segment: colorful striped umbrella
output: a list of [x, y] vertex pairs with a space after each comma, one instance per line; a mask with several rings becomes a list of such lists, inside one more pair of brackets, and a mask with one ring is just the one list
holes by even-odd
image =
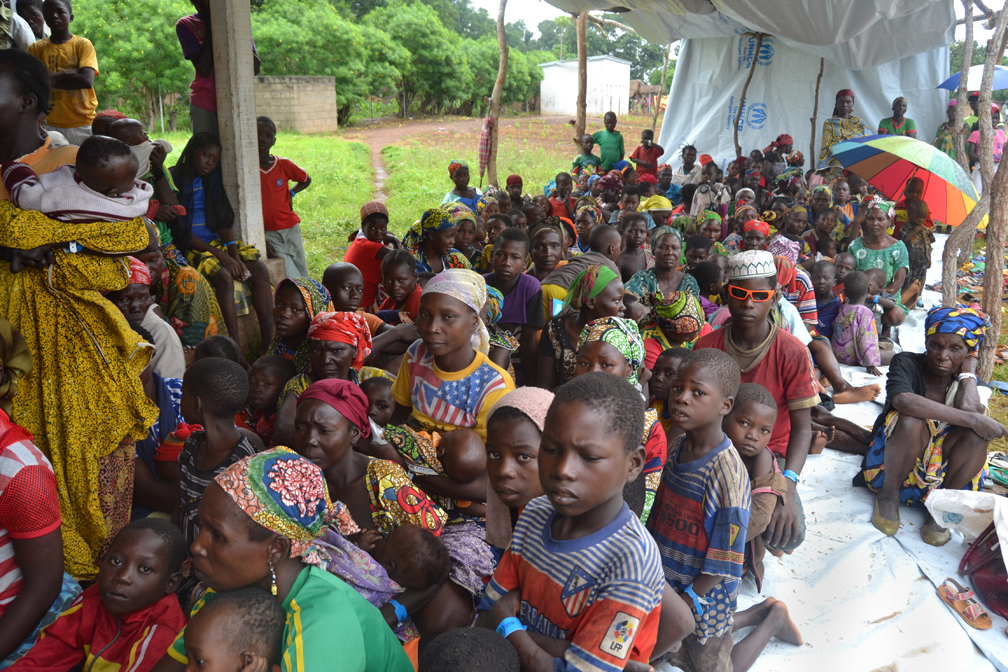
[[[958, 226], [977, 203], [979, 196], [969, 176], [961, 166], [942, 151], [925, 142], [905, 136], [876, 135], [840, 142], [833, 146], [833, 155], [845, 169], [865, 179], [887, 199], [898, 201], [902, 197], [908, 180], [916, 176], [924, 181], [923, 199], [928, 205], [933, 219], [952, 226]], [[986, 216], [981, 226], [986, 226]]]

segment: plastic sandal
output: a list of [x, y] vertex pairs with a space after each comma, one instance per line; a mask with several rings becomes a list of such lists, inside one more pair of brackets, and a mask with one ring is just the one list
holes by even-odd
[[956, 612], [966, 623], [979, 630], [985, 630], [992, 628], [992, 622], [988, 614], [976, 599], [972, 590], [965, 588], [951, 578], [947, 578], [943, 584], [937, 588], [937, 595]]

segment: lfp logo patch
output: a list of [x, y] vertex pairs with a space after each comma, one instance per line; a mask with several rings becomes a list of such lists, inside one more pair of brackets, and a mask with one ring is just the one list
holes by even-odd
[[600, 650], [607, 654], [625, 661], [631, 650], [634, 638], [640, 623], [639, 619], [623, 612], [617, 613], [608, 629], [605, 637], [600, 645]]

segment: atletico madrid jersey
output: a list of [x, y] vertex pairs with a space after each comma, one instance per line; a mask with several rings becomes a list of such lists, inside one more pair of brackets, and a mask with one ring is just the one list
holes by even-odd
[[396, 381], [392, 388], [392, 397], [398, 404], [412, 408], [412, 417], [426, 430], [444, 433], [459, 428], [471, 428], [486, 441], [486, 418], [489, 411], [499, 398], [516, 387], [510, 375], [495, 364], [484, 353], [476, 352], [471, 364], [461, 371], [447, 372], [440, 370], [422, 340], [417, 339], [408, 349], [402, 361]]
[[546, 496], [531, 501], [523, 510], [514, 530], [511, 547], [504, 553], [478, 609], [489, 610], [495, 602], [511, 590], [520, 589], [522, 597], [519, 619], [532, 631], [552, 638], [572, 641], [563, 658], [553, 661], [556, 671], [611, 672], [622, 670], [629, 660], [647, 663], [655, 643], [664, 581], [657, 546], [644, 527], [625, 505], [613, 521], [593, 534], [579, 539], [558, 541], [552, 538], [551, 527], [557, 513]]
[[701, 458], [692, 462], [680, 463], [678, 457], [686, 438], [682, 435], [669, 448], [669, 455], [647, 525], [658, 545], [666, 580], [680, 594], [701, 573], [725, 578], [704, 596], [711, 600], [701, 615], [695, 617], [697, 626], [694, 632], [702, 645], [710, 637], [718, 637], [732, 630], [733, 618], [743, 567], [744, 551], [751, 506], [750, 480], [744, 464], [730, 440], [725, 436], [722, 443]]

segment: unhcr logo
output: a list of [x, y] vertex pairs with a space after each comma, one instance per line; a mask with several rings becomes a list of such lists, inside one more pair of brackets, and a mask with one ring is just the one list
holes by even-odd
[[747, 108], [745, 115], [745, 122], [748, 127], [753, 130], [758, 130], [762, 129], [766, 122], [768, 114], [765, 104], [761, 103], [755, 103]]
[[[748, 69], [755, 53], [757, 38], [750, 35], [741, 35], [738, 42], [737, 67], [738, 70]], [[768, 36], [764, 38], [757, 60], [757, 64], [761, 66], [768, 66], [772, 64], [775, 51], [773, 42], [773, 38]]]

